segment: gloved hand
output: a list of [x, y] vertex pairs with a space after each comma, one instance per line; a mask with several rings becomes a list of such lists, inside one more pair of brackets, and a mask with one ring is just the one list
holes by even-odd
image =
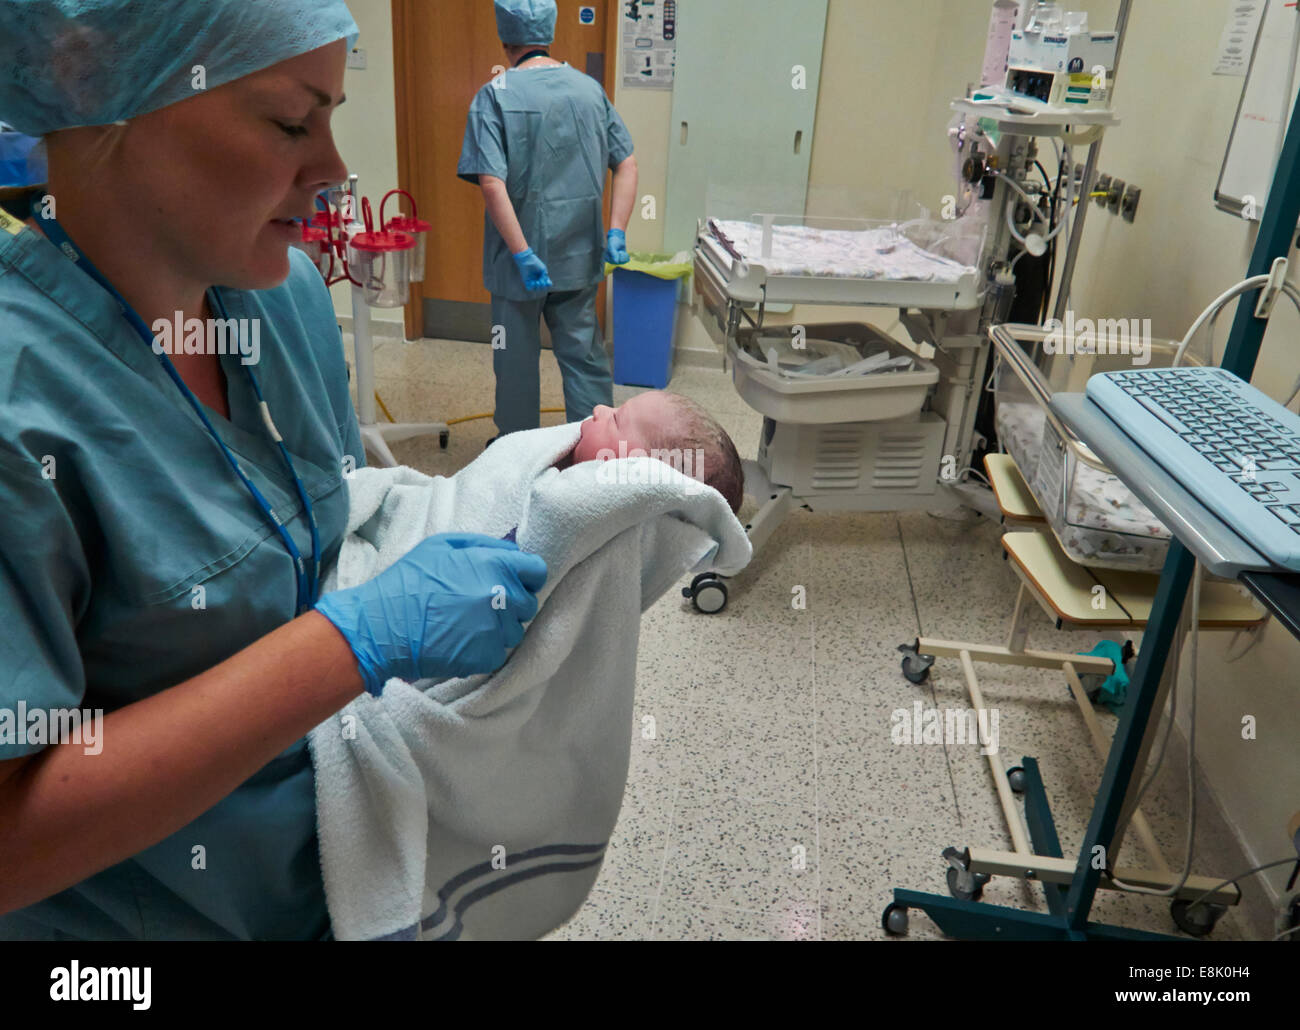
[[629, 255], [626, 249], [625, 230], [611, 229], [607, 233], [607, 242], [604, 254], [604, 260], [610, 264], [621, 265], [629, 262]]
[[506, 662], [507, 651], [523, 639], [523, 624], [535, 616], [539, 605], [535, 596], [548, 575], [543, 558], [520, 551], [515, 543], [478, 534], [454, 533], [428, 537], [372, 581], [323, 596], [314, 607], [340, 631], [353, 651], [368, 692], [377, 696], [388, 679], [395, 676], [411, 682], [426, 678], [441, 679], [494, 671]]
[[553, 285], [546, 266], [529, 247], [512, 256], [516, 263], [525, 286], [529, 291], [538, 291], [550, 289]]

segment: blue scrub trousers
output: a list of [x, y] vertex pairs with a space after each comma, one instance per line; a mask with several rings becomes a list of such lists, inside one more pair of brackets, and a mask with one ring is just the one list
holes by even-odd
[[529, 300], [515, 301], [493, 294], [491, 304], [493, 323], [504, 327], [503, 347], [494, 347], [493, 358], [496, 381], [495, 422], [501, 434], [539, 427], [541, 326], [543, 317], [551, 333], [553, 352], [561, 370], [567, 422], [580, 421], [590, 416], [596, 404], [612, 405], [612, 377], [596, 312], [598, 284], [578, 291], [551, 291]]

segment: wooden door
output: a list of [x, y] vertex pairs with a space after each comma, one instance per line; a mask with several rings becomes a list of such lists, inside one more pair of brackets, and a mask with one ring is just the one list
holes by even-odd
[[[432, 223], [428, 241], [424, 283], [412, 284], [405, 316], [406, 337], [433, 336], [487, 341], [490, 337], [489, 294], [482, 286], [483, 206], [480, 190], [455, 176], [472, 96], [505, 65], [505, 55], [497, 35], [493, 4], [488, 0], [392, 0], [399, 183], [417, 199], [421, 217]], [[615, 0], [587, 4], [560, 0], [552, 56], [597, 77], [612, 98], [617, 66]], [[603, 286], [596, 311], [604, 322]]]

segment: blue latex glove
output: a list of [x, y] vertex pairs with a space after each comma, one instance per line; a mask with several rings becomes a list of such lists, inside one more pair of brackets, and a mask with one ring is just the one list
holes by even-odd
[[358, 586], [326, 595], [314, 605], [344, 636], [357, 660], [367, 691], [377, 696], [388, 679], [396, 676], [410, 682], [425, 678], [442, 679], [494, 671], [506, 661], [507, 651], [522, 642], [523, 624], [535, 616], [539, 605], [534, 595], [544, 584], [548, 573], [542, 557], [520, 551], [514, 543], [477, 534], [461, 533], [430, 536], [374, 579]]
[[511, 256], [516, 263], [525, 286], [530, 291], [538, 291], [550, 289], [553, 285], [546, 266], [529, 247], [524, 250]]
[[629, 255], [626, 249], [625, 230], [611, 229], [607, 233], [607, 241], [603, 259], [610, 264], [621, 265], [629, 262]]

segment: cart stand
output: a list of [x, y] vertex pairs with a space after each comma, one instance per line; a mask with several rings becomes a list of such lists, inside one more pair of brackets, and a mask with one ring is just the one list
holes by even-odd
[[[1026, 649], [1027, 616], [1035, 600], [1056, 625], [1144, 627], [1156, 588], [1155, 576], [1107, 572], [1103, 585], [1118, 601], [1096, 610], [1091, 603], [1091, 590], [1098, 580], [1073, 564], [1046, 529], [1032, 528], [1003, 535], [1003, 547], [1021, 581], [1005, 647], [922, 638], [905, 650], [904, 673], [912, 682], [923, 680], [936, 656], [959, 658], [973, 707], [978, 711], [986, 707], [974, 666], [975, 661], [1058, 669], [1063, 673], [1100, 762], [1105, 763], [1109, 746], [1080, 675], [1107, 676], [1114, 670], [1111, 660], [1100, 656]], [[1064, 920], [1068, 907], [1068, 886], [1074, 878], [1076, 862], [1063, 858], [1038, 764], [1030, 757], [1008, 774], [997, 752], [986, 755], [1014, 850], [1010, 852], [971, 848], [946, 850], [944, 857], [950, 862], [949, 887], [955, 902], [975, 905], [984, 884], [993, 874], [1041, 881], [1050, 913]], [[1260, 624], [1264, 613], [1228, 584], [1209, 584], [1203, 591], [1201, 628], [1246, 628]], [[1122, 882], [1162, 889], [1172, 887], [1179, 877], [1171, 871], [1141, 810], [1135, 805], [1127, 820], [1152, 863], [1153, 869], [1116, 868], [1114, 876]], [[1235, 886], [1216, 889], [1217, 879], [1190, 876], [1175, 897], [1184, 904], [1204, 895], [1201, 925], [1208, 933], [1225, 907], [1239, 902], [1241, 893]], [[1024, 510], [1018, 499], [1024, 482], [1013, 462], [1006, 462], [993, 479], [1000, 509]], [[896, 898], [886, 911], [882, 925], [906, 926], [905, 905]], [[1012, 795], [1024, 793], [1023, 817]], [[1120, 890], [1108, 875], [1099, 885]], [[1109, 857], [1114, 868], [1117, 851]], [[916, 905], [930, 911], [930, 903]]]

